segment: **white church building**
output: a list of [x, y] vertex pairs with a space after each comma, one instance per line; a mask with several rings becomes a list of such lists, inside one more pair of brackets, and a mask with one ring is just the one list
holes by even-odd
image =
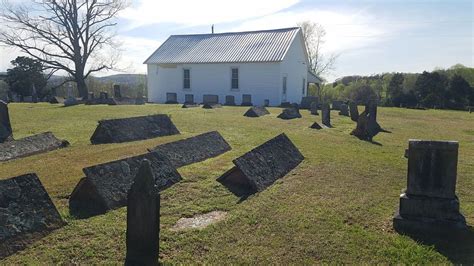
[[307, 95], [308, 83], [321, 83], [319, 78], [308, 70], [307, 52], [300, 27], [269, 30], [212, 34], [172, 35], [146, 60], [148, 76], [148, 101], [158, 103], [179, 103], [190, 102], [201, 103], [205, 102], [214, 103], [244, 105], [262, 105], [277, 106], [284, 102], [299, 103], [303, 97]]

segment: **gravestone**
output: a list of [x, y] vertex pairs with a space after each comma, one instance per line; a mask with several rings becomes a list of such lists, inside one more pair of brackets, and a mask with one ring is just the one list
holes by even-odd
[[37, 93], [35, 84], [33, 82], [32, 87], [32, 101], [33, 103], [37, 103], [38, 101], [38, 95]]
[[459, 200], [455, 193], [457, 174], [458, 150], [459, 144], [455, 141], [435, 141], [409, 140], [408, 159], [407, 189], [400, 197], [400, 204], [399, 209], [393, 220], [393, 225], [396, 231], [400, 232], [417, 233], [426, 231], [439, 232], [448, 232], [455, 229], [466, 229], [465, 217], [459, 212]]
[[166, 93], [166, 100], [165, 104], [176, 104], [178, 103], [177, 98], [177, 93]]
[[302, 117], [299, 111], [299, 109], [297, 105], [293, 105], [292, 107], [286, 108], [284, 109], [280, 115], [278, 115], [278, 119], [279, 118], [286, 120], [298, 118], [300, 118]]
[[339, 115], [344, 116], [349, 116], [349, 112], [348, 105], [346, 104], [341, 104], [340, 107]]
[[310, 109], [312, 104], [314, 103], [318, 104], [319, 98], [315, 96], [306, 96], [302, 98], [300, 106], [301, 109]]
[[324, 128], [316, 122], [314, 122], [310, 127], [310, 128], [319, 130]]
[[126, 254], [125, 265], [158, 265], [159, 251], [160, 212], [160, 196], [157, 187], [155, 186], [153, 173], [149, 161], [144, 160], [141, 165], [127, 196], [127, 220], [126, 243]]
[[5, 161], [23, 157], [25, 157], [58, 149], [63, 148], [68, 146], [70, 144], [66, 140], [62, 140], [58, 139], [50, 132], [46, 132], [23, 138], [3, 143], [0, 144], [0, 161]]
[[212, 109], [221, 108], [222, 106], [222, 105], [217, 103], [215, 104], [209, 103], [205, 103], [204, 105], [203, 103], [203, 108], [206, 109]]
[[8, 105], [7, 103], [0, 100], [0, 143], [2, 143], [8, 141], [13, 140], [12, 128], [11, 126], [9, 114]]
[[231, 95], [227, 95], [225, 98], [225, 105], [231, 106], [235, 106], [236, 105], [235, 102], [235, 97]]
[[242, 101], [241, 106], [250, 106], [254, 105], [252, 103], [251, 95], [249, 94], [243, 94], [242, 97]]
[[192, 94], [185, 94], [185, 102], [183, 103], [188, 104], [195, 104], [194, 99], [194, 95]]
[[90, 100], [94, 100], [95, 98], [94, 92], [89, 92], [88, 99]]
[[219, 95], [203, 95], [203, 103], [206, 104], [217, 104], [219, 103], [218, 96]]
[[359, 117], [356, 128], [350, 133], [362, 140], [372, 141], [374, 136], [383, 131], [383, 130], [380, 126], [376, 120], [377, 112], [377, 103], [371, 102], [365, 106], [365, 110], [359, 115]]
[[54, 96], [49, 99], [49, 103], [54, 104], [64, 104], [65, 100], [64, 98], [56, 96]]
[[167, 156], [171, 162], [176, 168], [205, 160], [222, 154], [232, 149], [230, 146], [225, 140], [217, 131], [212, 131], [189, 138], [173, 142], [160, 145], [150, 150], [151, 153], [157, 151]]
[[82, 178], [76, 186], [71, 194], [69, 201], [69, 207], [71, 212], [76, 216], [83, 216], [87, 217], [104, 213], [110, 210], [122, 207], [127, 204], [127, 194], [132, 184], [142, 162], [145, 159], [149, 161], [155, 180], [155, 184], [160, 191], [170, 187], [182, 179], [180, 175], [170, 161], [167, 156], [158, 152], [153, 152], [145, 154], [84, 168], [83, 171], [86, 177]]
[[118, 84], [114, 84], [113, 87], [114, 94], [114, 98], [120, 99], [122, 98], [121, 89], [120, 85]]
[[312, 102], [310, 106], [310, 113], [313, 115], [319, 115], [318, 110], [318, 104], [319, 106], [318, 102]]
[[217, 179], [232, 191], [236, 187], [243, 187], [251, 193], [262, 191], [274, 183], [278, 179], [283, 177], [302, 162], [304, 158], [297, 148], [285, 134], [281, 134], [276, 137], [255, 148], [233, 161], [235, 166]]
[[269, 99], [265, 99], [264, 102], [264, 107], [269, 107], [270, 106], [270, 102]]
[[61, 227], [65, 224], [62, 220], [57, 210], [36, 174], [31, 173], [3, 180], [0, 180], [0, 259], [4, 258], [24, 248], [29, 244], [40, 238], [45, 236], [53, 230]]
[[264, 107], [260, 106], [253, 106], [248, 109], [244, 115], [244, 116], [249, 117], [258, 117], [270, 114], [268, 110]]
[[135, 105], [143, 105], [145, 104], [145, 100], [143, 94], [143, 93], [140, 89], [137, 93], [137, 95], [135, 101]]
[[148, 139], [158, 137], [172, 135], [180, 133], [168, 116], [163, 114], [154, 115], [135, 117], [117, 119], [103, 120], [99, 121], [99, 124], [90, 139], [92, 144], [118, 143], [131, 141]]
[[359, 117], [359, 113], [357, 104], [354, 102], [350, 102], [349, 104], [350, 116], [352, 121], [357, 122]]
[[332, 104], [332, 110], [340, 110], [340, 107], [343, 103], [343, 101], [333, 101]]
[[322, 115], [322, 124], [329, 128], [331, 128], [332, 127], [330, 119], [330, 111], [331, 111], [330, 107], [328, 103], [325, 103], [323, 104], [322, 105], [321, 111]]
[[78, 105], [80, 103], [77, 99], [73, 97], [70, 97], [63, 101], [64, 104], [64, 107], [68, 107]]

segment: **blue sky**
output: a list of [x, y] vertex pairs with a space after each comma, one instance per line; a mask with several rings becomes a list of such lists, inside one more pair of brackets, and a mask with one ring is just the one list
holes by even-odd
[[[119, 15], [117, 32], [123, 48], [121, 67], [130, 73], [145, 73], [146, 69], [142, 63], [170, 34], [183, 34], [210, 33], [211, 24], [215, 24], [215, 32], [268, 29], [294, 26], [300, 21], [309, 20], [322, 24], [327, 32], [326, 41], [323, 48], [325, 52], [339, 54], [335, 70], [326, 78], [330, 80], [346, 75], [366, 75], [384, 72], [420, 72], [424, 70], [432, 70], [436, 67], [446, 68], [458, 63], [474, 67], [474, 47], [474, 1], [461, 0], [443, 1], [346, 1], [288, 0], [241, 0], [237, 1], [217, 0], [202, 0], [198, 1], [182, 0], [165, 1], [161, 0], [133, 0], [130, 6]], [[0, 72], [8, 68], [8, 63], [17, 54], [9, 49], [1, 49], [0, 54]]]

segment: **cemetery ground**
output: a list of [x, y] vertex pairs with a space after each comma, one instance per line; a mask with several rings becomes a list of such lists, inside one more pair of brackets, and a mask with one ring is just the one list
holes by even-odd
[[[334, 128], [318, 130], [308, 128], [314, 121], [321, 122], [321, 117], [312, 115], [306, 110], [301, 111], [303, 118], [290, 120], [277, 119], [281, 108], [268, 108], [271, 114], [256, 119], [242, 116], [249, 107], [225, 107], [217, 109], [190, 108], [182, 109], [180, 105], [104, 106], [77, 106], [65, 108], [58, 104], [9, 104], [15, 139], [50, 130], [60, 139], [66, 139], [71, 143], [69, 147], [47, 153], [0, 163], [0, 179], [36, 172], [63, 218], [68, 224], [4, 260], [1, 264], [22, 263], [123, 263], [125, 256], [126, 207], [86, 219], [76, 218], [69, 214], [68, 197], [83, 174], [84, 167], [141, 154], [157, 145], [214, 130], [219, 131], [233, 149], [223, 155], [178, 169], [184, 180], [161, 193], [160, 262], [165, 263], [271, 263], [275, 264], [328, 262], [343, 263], [365, 262], [372, 263], [437, 263], [474, 261], [473, 254], [457, 254], [452, 250], [436, 250], [433, 246], [425, 245], [392, 231], [392, 217], [399, 205], [399, 195], [406, 186], [407, 161], [403, 156], [409, 138], [441, 140], [456, 140], [460, 142], [457, 182], [457, 194], [468, 225], [474, 226], [474, 115], [466, 112], [433, 110], [413, 110], [394, 108], [379, 108], [378, 121], [382, 127], [393, 133], [381, 133], [373, 139], [381, 145], [362, 141], [348, 134], [356, 127], [349, 117], [340, 116], [332, 110], [331, 122]], [[306, 158], [298, 167], [265, 191], [240, 199], [215, 180], [233, 166], [232, 160], [282, 132], [286, 133]], [[119, 144], [91, 145], [89, 140], [100, 119], [129, 117], [158, 113], [170, 114], [173, 122], [182, 134]], [[226, 219], [201, 230], [176, 231], [172, 229], [178, 219], [213, 211], [227, 211]]]

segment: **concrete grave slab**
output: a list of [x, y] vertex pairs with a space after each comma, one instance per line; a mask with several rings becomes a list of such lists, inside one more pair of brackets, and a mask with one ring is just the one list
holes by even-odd
[[177, 168], [180, 167], [205, 160], [214, 157], [218, 156], [232, 149], [230, 145], [225, 140], [217, 131], [212, 131], [189, 138], [173, 142], [160, 145], [150, 150], [151, 153], [157, 151], [167, 156], [171, 162], [173, 166]]
[[0, 144], [0, 161], [5, 161], [23, 157], [25, 157], [58, 149], [63, 148], [68, 146], [70, 144], [66, 140], [62, 140], [58, 139], [50, 132], [46, 132], [16, 140], [11, 141]]
[[57, 229], [65, 225], [57, 210], [36, 174], [31, 173], [0, 181], [0, 259], [10, 255], [24, 248], [29, 244], [48, 234], [53, 230]]
[[218, 181], [226, 186], [230, 190], [236, 194], [244, 195], [262, 191], [274, 183], [278, 179], [283, 177], [302, 162], [304, 158], [297, 148], [285, 134], [283, 133], [257, 147], [238, 158], [233, 161], [234, 167], [218, 178]]
[[157, 137], [173, 135], [180, 133], [168, 116], [163, 114], [154, 115], [106, 120], [100, 120], [98, 126], [90, 139], [92, 144], [120, 143], [124, 142], [149, 139]]
[[253, 106], [248, 109], [244, 115], [244, 116], [249, 117], [258, 117], [270, 114], [269, 112], [265, 107], [261, 106]]
[[170, 161], [167, 156], [158, 152], [154, 152], [84, 168], [85, 177], [81, 179], [72, 192], [69, 201], [69, 207], [72, 214], [81, 217], [87, 217], [104, 213], [110, 210], [122, 207], [127, 204], [127, 195], [142, 162], [145, 159], [149, 161], [155, 180], [155, 184], [160, 191], [168, 188], [182, 180], [180, 175]]
[[212, 211], [212, 212], [196, 215], [192, 217], [188, 218], [180, 218], [176, 223], [171, 229], [173, 231], [180, 231], [196, 229], [203, 229], [211, 225], [219, 222], [223, 220], [227, 217], [227, 212], [221, 211]]

